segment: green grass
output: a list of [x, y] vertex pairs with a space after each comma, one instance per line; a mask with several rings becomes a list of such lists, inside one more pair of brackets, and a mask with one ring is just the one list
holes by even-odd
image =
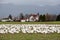
[[25, 33], [27, 34], [20, 33], [18, 34], [0, 34], [0, 40], [60, 40], [60, 34], [55, 33], [49, 34], [36, 34], [38, 33], [34, 34], [35, 33], [31, 34], [29, 34]]
[[60, 21], [54, 21], [52, 22], [0, 22], [0, 24], [60, 24]]
[[[7, 33], [9, 34], [0, 34], [0, 40], [60, 40], [60, 34], [55, 33], [49, 34], [38, 34], [40, 33], [36, 34], [38, 33], [34, 34], [35, 33], [31, 34], [27, 34], [29, 33], [23, 34], [24, 33], [13, 34]], [[60, 24], [60, 22], [0, 22], [0, 24]]]

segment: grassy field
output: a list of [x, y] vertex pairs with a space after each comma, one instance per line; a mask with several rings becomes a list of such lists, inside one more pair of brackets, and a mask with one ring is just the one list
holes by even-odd
[[0, 34], [0, 40], [60, 40], [60, 34], [55, 33], [49, 34], [29, 34], [25, 33], [27, 34], [20, 33], [18, 34]]
[[0, 22], [0, 24], [60, 24], [60, 21], [54, 21], [52, 22]]
[[[0, 34], [0, 40], [60, 40], [60, 34], [55, 33], [49, 34], [38, 34], [36, 33], [37, 34], [32, 33], [34, 34], [27, 34], [29, 33], [23, 34], [24, 33], [13, 34], [7, 33], [9, 34]], [[60, 24], [60, 22], [0, 22], [0, 24]]]

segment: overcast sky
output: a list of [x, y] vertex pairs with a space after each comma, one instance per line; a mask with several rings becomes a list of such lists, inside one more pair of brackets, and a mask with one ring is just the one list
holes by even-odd
[[41, 6], [48, 5], [59, 5], [60, 4], [60, 0], [0, 0], [0, 4], [6, 4], [4, 3], [8, 4], [9, 3], [17, 5], [37, 5]]
[[[55, 14], [60, 13], [60, 0], [0, 0], [0, 17], [4, 17], [10, 15], [8, 14], [12, 14], [15, 15], [21, 13], [19, 12], [27, 13], [31, 13], [29, 12], [34, 13], [40, 12], [38, 13], [44, 13], [48, 12], [49, 13], [54, 13]], [[9, 5], [12, 4], [14, 5]], [[48, 11], [46, 11], [46, 10], [47, 10]]]

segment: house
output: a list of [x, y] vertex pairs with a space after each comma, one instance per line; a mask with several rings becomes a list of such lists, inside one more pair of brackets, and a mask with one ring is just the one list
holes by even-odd
[[28, 18], [24, 18], [19, 20], [22, 22], [28, 22], [30, 20]]
[[2, 21], [0, 22], [10, 22], [14, 20], [8, 18], [4, 18], [0, 20]]
[[29, 21], [34, 22], [34, 21], [38, 21], [39, 19], [39, 15], [35, 14], [30, 14]]
[[39, 15], [37, 14], [30, 14], [29, 17], [27, 17], [19, 20], [21, 20], [21, 22], [35, 22], [39, 20]]
[[26, 22], [26, 19], [21, 19], [20, 18], [21, 22]]

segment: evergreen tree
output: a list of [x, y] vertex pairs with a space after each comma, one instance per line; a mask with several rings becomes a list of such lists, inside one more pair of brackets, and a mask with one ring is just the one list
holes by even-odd
[[39, 17], [39, 21], [45, 21], [45, 15], [40, 15]]
[[39, 16], [39, 21], [42, 21], [42, 15]]
[[20, 17], [19, 15], [20, 19], [21, 19], [25, 18], [24, 17], [23, 13], [20, 13]]
[[10, 13], [8, 17], [10, 19], [12, 19], [12, 15]]
[[56, 19], [56, 21], [60, 21], [60, 15], [58, 15]]
[[45, 15], [42, 16], [42, 21], [45, 21]]

